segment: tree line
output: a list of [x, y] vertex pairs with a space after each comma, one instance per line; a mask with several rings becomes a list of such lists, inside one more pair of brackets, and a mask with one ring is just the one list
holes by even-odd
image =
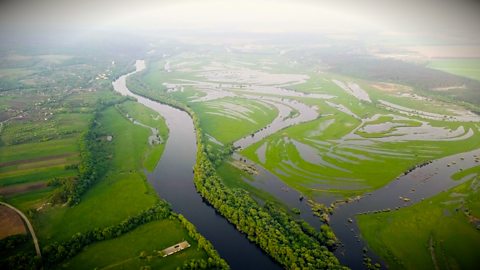
[[109, 101], [99, 100], [95, 106], [94, 115], [88, 127], [87, 131], [82, 134], [79, 144], [80, 163], [74, 167], [78, 170], [78, 175], [75, 177], [53, 179], [48, 185], [60, 185], [60, 188], [56, 189], [50, 199], [51, 203], [66, 203], [69, 205], [75, 205], [79, 203], [82, 195], [95, 183], [104, 176], [108, 169], [109, 165], [111, 151], [109, 150], [105, 141], [101, 139], [105, 134], [101, 133], [98, 120], [102, 111], [107, 107], [124, 102], [132, 98], [122, 97]]
[[208, 256], [207, 260], [202, 259], [198, 260], [193, 259], [184, 263], [182, 269], [221, 269], [225, 270], [230, 268], [229, 267], [225, 260], [223, 260], [210, 242], [199, 233], [197, 231], [194, 225], [187, 220], [183, 215], [179, 214], [171, 214], [174, 216], [180, 221], [183, 226], [187, 231], [189, 236], [195, 240], [196, 240], [198, 244], [198, 248], [202, 249], [206, 252]]
[[82, 233], [78, 233], [74, 235], [68, 240], [60, 243], [56, 242], [46, 246], [42, 250], [43, 255], [42, 259], [44, 266], [52, 266], [58, 263], [74, 256], [84, 249], [85, 246], [101, 241], [112, 239], [120, 236], [128, 232], [133, 230], [139, 226], [149, 222], [167, 218], [171, 213], [169, 205], [163, 201], [159, 201], [158, 203], [134, 216], [127, 219], [116, 225], [106, 227], [102, 229], [95, 229]]

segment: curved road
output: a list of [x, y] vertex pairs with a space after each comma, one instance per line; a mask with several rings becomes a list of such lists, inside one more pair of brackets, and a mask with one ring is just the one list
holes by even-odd
[[18, 209], [9, 204], [2, 202], [0, 202], [0, 204], [5, 206], [8, 207], [16, 212], [16, 213], [20, 215], [20, 216], [24, 221], [27, 226], [30, 233], [33, 239], [34, 244], [37, 255], [38, 256], [41, 258], [41, 254], [40, 249], [38, 242], [38, 240], [34, 231], [33, 227], [27, 217]]

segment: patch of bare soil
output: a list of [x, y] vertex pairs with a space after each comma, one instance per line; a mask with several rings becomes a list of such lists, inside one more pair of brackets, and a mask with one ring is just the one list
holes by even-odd
[[390, 83], [379, 82], [377, 83], [371, 84], [371, 86], [379, 90], [386, 92], [409, 92], [413, 90], [410, 87], [402, 85]]
[[34, 183], [29, 183], [14, 185], [3, 187], [0, 188], [0, 195], [7, 196], [16, 194], [23, 193], [44, 188], [48, 186], [46, 182], [36, 182]]
[[2, 239], [12, 235], [22, 234], [26, 234], [26, 229], [24, 224], [20, 216], [13, 210], [5, 206], [0, 205], [0, 239]]
[[27, 159], [10, 161], [6, 162], [2, 162], [0, 163], [0, 167], [5, 167], [15, 165], [24, 164], [34, 162], [44, 161], [62, 158], [69, 157], [75, 155], [74, 153], [65, 153], [67, 154], [55, 155], [54, 155], [42, 157]]

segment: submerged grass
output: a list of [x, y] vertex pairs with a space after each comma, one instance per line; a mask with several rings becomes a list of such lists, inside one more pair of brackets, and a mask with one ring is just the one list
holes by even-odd
[[358, 216], [358, 221], [363, 237], [367, 242], [370, 248], [384, 259], [390, 269], [475, 269], [480, 263], [477, 252], [480, 248], [480, 234], [478, 230], [480, 213], [479, 179], [477, 178], [415, 205], [396, 211]]

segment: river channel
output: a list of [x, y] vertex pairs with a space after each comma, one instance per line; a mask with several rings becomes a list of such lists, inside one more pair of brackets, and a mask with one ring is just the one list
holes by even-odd
[[[136, 70], [120, 77], [112, 83], [115, 90], [123, 95], [135, 97], [138, 102], [158, 112], [166, 121], [169, 131], [169, 136], [162, 156], [156, 167], [152, 173], [147, 173], [148, 180], [155, 189], [159, 196], [170, 203], [174, 211], [183, 215], [196, 226], [197, 230], [212, 243], [214, 247], [233, 269], [281, 269], [281, 267], [259, 248], [251, 242], [231, 224], [216, 212], [214, 208], [207, 204], [197, 192], [193, 182], [193, 168], [196, 158], [196, 139], [194, 126], [191, 117], [185, 112], [132, 93], [126, 86], [126, 77], [145, 69], [145, 60], [136, 60]], [[161, 231], [158, 236], [161, 237]]]
[[[172, 204], [173, 210], [186, 216], [197, 228], [200, 233], [210, 240], [223, 258], [235, 269], [276, 269], [281, 268], [222, 217], [216, 213], [214, 209], [203, 201], [193, 185], [193, 175], [192, 168], [195, 162], [196, 142], [194, 127], [191, 119], [187, 113], [131, 93], [126, 86], [125, 78], [146, 68], [144, 61], [137, 61], [135, 71], [121, 77], [113, 83], [115, 90], [125, 95], [133, 96], [141, 103], [157, 111], [165, 118], [170, 131], [164, 153], [154, 172], [148, 175], [148, 179], [160, 196]], [[353, 269], [364, 269], [363, 260], [365, 243], [361, 237], [355, 218], [358, 214], [377, 211], [392, 211], [424, 200], [469, 180], [471, 176], [455, 181], [450, 177], [461, 169], [467, 169], [476, 165], [475, 157], [480, 155], [480, 149], [438, 159], [418, 167], [381, 188], [349, 203], [337, 206], [330, 220], [330, 225], [342, 244], [335, 252], [341, 263]], [[300, 218], [305, 220], [318, 229], [321, 223], [318, 218], [314, 217], [306, 201], [298, 199], [303, 195], [288, 187], [279, 178], [259, 165], [238, 154], [234, 154], [234, 159], [243, 160], [256, 167], [258, 174], [252, 176], [255, 181], [248, 181], [251, 185], [268, 192], [288, 206], [297, 208], [301, 210]], [[318, 115], [311, 114], [307, 107], [301, 107], [297, 119], [286, 119], [281, 115], [267, 127], [237, 141], [233, 145], [244, 148], [286, 127], [315, 119]], [[370, 251], [366, 253], [376, 261], [381, 261]], [[330, 198], [324, 203], [328, 204], [334, 200]]]

